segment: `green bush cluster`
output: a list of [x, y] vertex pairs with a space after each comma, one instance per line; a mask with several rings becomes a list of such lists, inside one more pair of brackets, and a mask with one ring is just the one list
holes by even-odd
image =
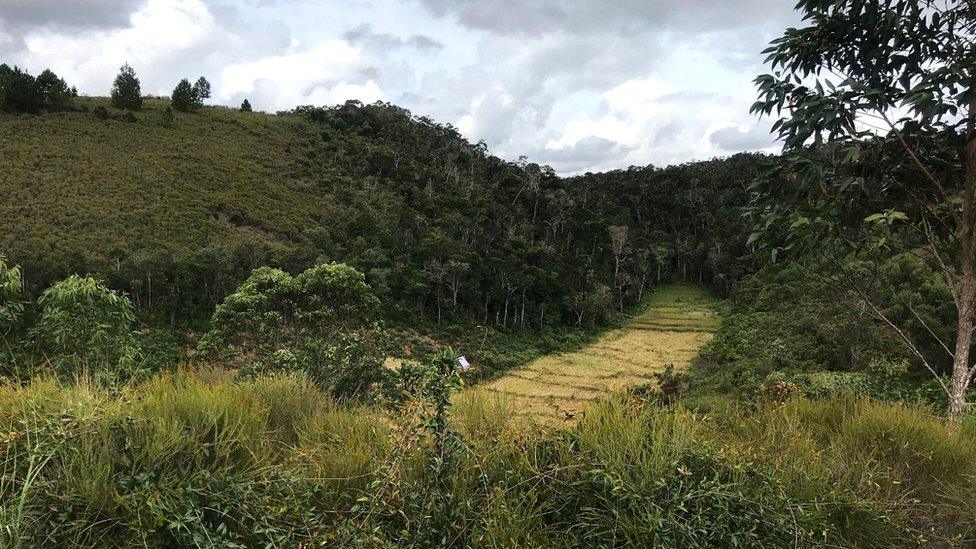
[[[946, 398], [935, 377], [919, 361], [894, 331], [877, 319], [843, 280], [825, 275], [817, 260], [771, 265], [744, 280], [736, 289], [735, 299], [726, 312], [723, 324], [694, 366], [693, 393], [736, 394], [750, 398], [770, 389], [772, 383], [787, 382], [796, 385], [795, 393], [818, 399], [848, 393], [893, 401], [944, 404]], [[947, 374], [951, 364], [939, 341], [950, 341], [954, 315], [950, 294], [941, 278], [926, 263], [913, 254], [903, 253], [882, 258], [875, 266], [853, 257], [845, 267], [863, 279], [873, 280], [871, 300], [913, 340], [939, 374]]]
[[278, 269], [259, 268], [215, 310], [208, 333], [199, 342], [200, 357], [220, 360], [224, 364], [241, 368], [242, 375], [254, 375], [270, 371], [301, 371], [339, 397], [361, 396], [382, 379], [386, 347], [382, 329], [375, 323], [379, 302], [365, 282], [363, 274], [344, 264], [331, 263], [316, 266], [293, 277]]

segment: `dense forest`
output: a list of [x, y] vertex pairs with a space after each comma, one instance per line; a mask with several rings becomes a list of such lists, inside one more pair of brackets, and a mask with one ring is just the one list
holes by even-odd
[[[667, 167], [648, 166], [562, 177], [545, 165], [500, 159], [456, 129], [388, 103], [303, 106], [273, 114], [206, 104], [212, 92], [206, 78], [180, 80], [169, 97], [144, 97], [134, 68], [122, 66], [107, 98], [81, 96], [56, 74], [0, 65], [0, 441], [0, 544], [12, 546], [301, 547], [601, 546], [964, 547], [976, 543], [976, 430], [971, 353], [976, 301], [976, 8], [967, 1], [801, 0], [802, 26], [789, 29], [764, 52], [771, 73], [757, 77], [756, 115], [770, 117], [784, 150], [778, 155], [746, 154]], [[576, 371], [519, 370], [538, 356], [580, 351], [577, 367], [599, 370], [620, 357], [626, 329], [635, 339], [691, 331], [704, 342], [690, 365], [655, 355], [652, 375], [592, 399], [589, 409], [537, 424], [484, 382], [507, 374], [539, 384]], [[693, 308], [681, 301], [692, 294], [709, 296]], [[677, 298], [655, 302], [667, 286]]]

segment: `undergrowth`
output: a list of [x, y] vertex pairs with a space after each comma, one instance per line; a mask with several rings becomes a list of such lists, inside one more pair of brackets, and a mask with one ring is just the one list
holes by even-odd
[[845, 546], [884, 547], [936, 543], [964, 545], [975, 541], [976, 426], [951, 427], [922, 408], [880, 403], [852, 397], [728, 407], [721, 415], [695, 413], [679, 406], [662, 407], [623, 397], [599, 402], [572, 428], [550, 432], [512, 424], [509, 405], [475, 389], [445, 400], [453, 383], [449, 359], [442, 359], [441, 377], [429, 378], [399, 412], [386, 414], [340, 404], [301, 376], [283, 375], [243, 380], [217, 370], [179, 371], [113, 392], [83, 383], [67, 387], [49, 379], [0, 387], [0, 435], [4, 438], [0, 485], [0, 544], [7, 546], [198, 546], [202, 547], [369, 546]]

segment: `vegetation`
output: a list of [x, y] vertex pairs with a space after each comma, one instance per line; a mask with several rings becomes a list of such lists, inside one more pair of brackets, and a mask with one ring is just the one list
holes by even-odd
[[970, 359], [976, 310], [976, 251], [973, 240], [976, 227], [976, 108], [976, 14], [970, 2], [826, 2], [809, 0], [797, 4], [808, 26], [788, 31], [768, 49], [770, 66], [779, 73], [758, 77], [761, 97], [753, 109], [764, 114], [789, 112], [774, 124], [786, 145], [786, 154], [763, 183], [764, 200], [756, 202], [757, 236], [773, 233], [768, 245], [795, 251], [813, 246], [835, 266], [876, 316], [891, 327], [913, 353], [936, 376], [931, 356], [917, 348], [919, 344], [881, 310], [871, 284], [845, 269], [844, 257], [867, 254], [867, 262], [888, 256], [891, 250], [906, 250], [926, 261], [941, 277], [958, 313], [953, 339], [936, 339], [952, 359], [952, 378], [944, 384], [950, 416], [959, 420], [966, 407], [965, 394], [976, 371]]
[[[116, 395], [84, 384], [62, 388], [50, 381], [0, 390], [0, 420], [6, 437], [2, 493], [5, 545], [120, 546], [292, 546], [312, 543], [332, 545], [482, 546], [677, 545], [873, 546], [960, 543], [973, 539], [972, 475], [976, 471], [975, 436], [971, 428], [955, 429], [912, 408], [857, 400], [807, 401], [709, 415], [614, 400], [595, 406], [576, 426], [557, 436], [515, 427], [504, 404], [472, 393], [450, 410], [440, 448], [414, 428], [435, 416], [404, 414], [394, 428], [367, 410], [342, 406], [300, 376], [280, 376], [241, 381], [213, 371], [170, 373]], [[425, 399], [431, 413], [436, 402]]]
[[361, 395], [381, 379], [386, 346], [382, 344], [380, 329], [373, 323], [379, 304], [359, 272], [343, 264], [322, 264], [293, 277], [279, 270], [264, 268], [255, 270], [247, 281], [217, 308], [211, 322], [211, 329], [198, 344], [203, 356], [219, 356], [223, 362], [242, 367], [251, 374], [272, 370], [301, 371], [317, 382], [328, 387], [336, 397]]
[[534, 420], [557, 424], [580, 417], [589, 403], [604, 395], [654, 383], [668, 368], [684, 370], [708, 341], [721, 320], [715, 312], [717, 304], [701, 287], [672, 285], [660, 288], [645, 302], [646, 310], [623, 323], [622, 327], [606, 332], [597, 340], [578, 350], [541, 357], [482, 386], [486, 391], [503, 397], [513, 410]]
[[55, 111], [69, 108], [72, 98], [78, 94], [73, 88], [69, 89], [67, 83], [50, 70], [45, 70], [36, 78], [16, 66], [12, 68], [5, 64], [0, 64], [0, 112], [36, 113], [42, 110]]
[[202, 107], [205, 100], [211, 96], [211, 87], [208, 81], [204, 77], [200, 77], [192, 87], [188, 79], [182, 79], [177, 85], [172, 94], [171, 99], [173, 108], [179, 111], [184, 112], [194, 111]]
[[131, 66], [126, 63], [121, 67], [118, 75], [115, 80], [111, 90], [111, 102], [114, 107], [130, 111], [137, 111], [141, 109], [143, 104], [143, 98], [141, 92], [141, 86], [140, 82]]
[[173, 108], [178, 111], [186, 112], [196, 107], [196, 98], [193, 92], [193, 88], [187, 79], [182, 79], [173, 90], [171, 98]]
[[[191, 118], [178, 113], [167, 123], [163, 105], [150, 100], [135, 124], [101, 119], [83, 111], [37, 120], [5, 119], [0, 131], [9, 166], [0, 177], [0, 188], [13, 199], [0, 206], [0, 239], [11, 260], [23, 267], [29, 288], [40, 289], [75, 272], [100, 275], [113, 288], [130, 294], [138, 309], [181, 321], [204, 318], [256, 268], [268, 265], [296, 274], [323, 260], [340, 260], [362, 271], [391, 319], [471, 323], [525, 330], [570, 324], [589, 326], [608, 320], [616, 310], [634, 305], [658, 279], [731, 280], [723, 271], [743, 245], [745, 230], [731, 227], [735, 218], [734, 205], [744, 204], [755, 158], [747, 156], [663, 170], [651, 167], [564, 180], [536, 165], [505, 162], [464, 141], [454, 129], [416, 118], [393, 106], [348, 104], [330, 109], [306, 109], [275, 116], [213, 108]], [[610, 226], [630, 227], [615, 256]], [[84, 100], [81, 109], [100, 106], [99, 100]], [[37, 150], [58, 151], [40, 161]]]
[[773, 74], [760, 77], [756, 112], [771, 116], [787, 147], [781, 156], [745, 155], [664, 168], [646, 167], [561, 178], [546, 166], [501, 160], [446, 126], [385, 103], [298, 108], [273, 115], [204, 104], [210, 83], [181, 81], [170, 100], [142, 98], [134, 71], [124, 65], [108, 98], [66, 98], [67, 84], [48, 71], [37, 78], [0, 65], [0, 193], [0, 462], [0, 546], [155, 547], [739, 546], [852, 547], [970, 546], [976, 542], [976, 422], [969, 411], [976, 272], [974, 245], [974, 14], [969, 4], [878, 0], [801, 0], [802, 27], [789, 30], [767, 50]]

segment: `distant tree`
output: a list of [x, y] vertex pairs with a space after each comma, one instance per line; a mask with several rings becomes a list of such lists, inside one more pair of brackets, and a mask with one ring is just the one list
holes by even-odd
[[196, 96], [193, 88], [188, 80], [184, 78], [177, 85], [174, 89], [171, 96], [172, 106], [174, 109], [182, 112], [187, 112], [196, 108], [197, 102]]
[[129, 110], [140, 110], [142, 106], [143, 101], [140, 82], [131, 66], [126, 63], [120, 69], [120, 71], [114, 82], [111, 92], [111, 97], [112, 105], [117, 108]]
[[243, 112], [252, 112], [252, 107], [248, 99], [245, 99], [242, 103], [240, 107], [240, 111]]
[[[773, 126], [786, 145], [782, 161], [755, 184], [758, 195], [753, 211], [756, 225], [750, 240], [769, 248], [772, 254], [811, 250], [825, 259], [866, 305], [938, 379], [949, 401], [949, 417], [959, 420], [966, 409], [966, 391], [976, 373], [971, 357], [976, 313], [976, 8], [973, 1], [802, 0], [797, 4], [806, 25], [788, 30], [766, 50], [773, 73], [757, 77], [760, 95], [752, 111], [778, 117]], [[873, 291], [844, 265], [847, 258], [894, 251], [904, 245], [942, 275], [957, 311], [955, 342], [937, 338], [941, 350], [952, 356], [951, 382], [945, 383], [911, 334], [886, 312]]]
[[195, 83], [193, 86], [193, 91], [198, 105], [202, 106], [205, 100], [211, 98], [211, 86], [205, 77], [201, 76]]
[[55, 110], [60, 110], [68, 107], [74, 94], [65, 81], [50, 70], [46, 69], [36, 78], [36, 88], [42, 99], [45, 108]]
[[43, 105], [43, 97], [38, 91], [36, 79], [28, 73], [16, 67], [11, 68], [4, 63], [0, 68], [0, 110], [8, 112], [19, 112], [36, 113]]

